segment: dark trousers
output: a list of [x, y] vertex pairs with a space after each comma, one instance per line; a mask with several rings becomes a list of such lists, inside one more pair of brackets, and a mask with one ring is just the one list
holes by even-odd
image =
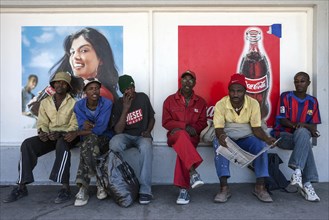
[[28, 138], [24, 140], [21, 146], [21, 157], [19, 163], [18, 169], [19, 173], [19, 177], [17, 181], [18, 184], [26, 184], [34, 182], [33, 172], [32, 172], [34, 168], [37, 164], [38, 157], [48, 153], [54, 150], [56, 151], [56, 156], [51, 173], [49, 179], [59, 183], [65, 184], [69, 184], [70, 174], [70, 163], [71, 155], [70, 150], [77, 144], [79, 140], [78, 138], [71, 142], [70, 143], [64, 140], [64, 138], [62, 137], [55, 141], [51, 141], [49, 140], [45, 142], [41, 141], [38, 136], [33, 136], [35, 137]]

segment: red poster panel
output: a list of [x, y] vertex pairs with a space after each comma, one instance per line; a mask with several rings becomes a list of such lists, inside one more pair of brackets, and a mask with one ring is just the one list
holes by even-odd
[[240, 73], [246, 75], [247, 89], [247, 93], [258, 100], [261, 106], [262, 112], [262, 117], [266, 120], [269, 127], [273, 127], [276, 106], [280, 91], [280, 39], [278, 36], [268, 33], [270, 26], [178, 26], [178, 56], [179, 60], [178, 65], [179, 75], [186, 70], [189, 69], [195, 72], [197, 76], [197, 83], [195, 88], [195, 92], [207, 100], [208, 106], [208, 117], [213, 118], [213, 106], [224, 96], [228, 94], [228, 83], [231, 75], [235, 73]]

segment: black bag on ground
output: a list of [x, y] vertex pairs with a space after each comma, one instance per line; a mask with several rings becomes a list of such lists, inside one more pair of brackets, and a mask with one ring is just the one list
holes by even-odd
[[106, 164], [108, 164], [108, 162], [109, 152], [106, 153], [101, 155], [96, 158], [96, 177], [98, 181], [104, 189], [108, 190], [109, 179], [108, 176], [107, 168]]
[[268, 190], [272, 190], [281, 189], [285, 191], [286, 191], [286, 188], [289, 184], [290, 183], [286, 178], [279, 168], [279, 165], [283, 162], [279, 156], [275, 153], [268, 153], [268, 164], [269, 176], [266, 180], [266, 186]]
[[119, 154], [112, 151], [110, 151], [109, 156], [109, 164], [108, 169], [109, 176], [108, 191], [110, 195], [114, 200], [117, 204], [123, 207], [127, 207], [131, 205], [137, 198], [139, 191], [139, 182], [135, 174], [133, 169], [127, 162], [123, 160]]

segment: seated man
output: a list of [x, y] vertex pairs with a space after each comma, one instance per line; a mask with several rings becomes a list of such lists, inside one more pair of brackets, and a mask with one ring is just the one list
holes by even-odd
[[[96, 176], [96, 167], [99, 162], [97, 158], [107, 153], [109, 149], [109, 141], [112, 135], [112, 134], [108, 127], [112, 108], [112, 101], [101, 96], [100, 95], [101, 82], [96, 78], [92, 78], [84, 80], [84, 86], [83, 90], [86, 95], [86, 97], [78, 101], [74, 107], [79, 127], [77, 133], [80, 137], [82, 142], [80, 148], [80, 161], [76, 179], [76, 184], [78, 185], [79, 189], [74, 205], [77, 206], [82, 206], [87, 204], [89, 199], [88, 190], [91, 177]], [[107, 193], [104, 188], [102, 178], [101, 176], [97, 176], [96, 182], [97, 190], [97, 199], [104, 199], [107, 197]], [[108, 173], [108, 163], [105, 159], [109, 157], [104, 156], [104, 162], [99, 164], [104, 166], [100, 167], [104, 173], [104, 178], [108, 178], [107, 171]]]
[[114, 103], [111, 121], [110, 124], [115, 133], [110, 142], [110, 149], [121, 154], [125, 149], [134, 147], [139, 149], [142, 159], [141, 171], [139, 177], [140, 186], [139, 195], [139, 204], [150, 204], [152, 197], [152, 192], [151, 188], [152, 180], [152, 167], [153, 153], [151, 132], [154, 126], [155, 120], [154, 115], [155, 113], [148, 97], [145, 93], [135, 91], [135, 84], [133, 78], [128, 75], [123, 75], [119, 77], [119, 89], [124, 96]]
[[54, 202], [57, 203], [61, 203], [70, 199], [69, 177], [70, 175], [70, 158], [71, 156], [70, 149], [73, 148], [78, 141], [76, 131], [78, 127], [77, 123], [76, 116], [73, 110], [76, 101], [68, 93], [71, 88], [71, 77], [68, 73], [60, 72], [55, 74], [54, 78], [50, 81], [50, 85], [54, 88], [56, 92], [53, 96], [49, 96], [41, 101], [37, 122], [38, 136], [25, 139], [21, 146], [21, 158], [19, 164], [19, 177], [17, 182], [18, 186], [14, 188], [9, 196], [2, 201], [5, 202], [12, 202], [23, 197], [28, 195], [26, 184], [34, 182], [33, 171], [34, 168], [37, 164], [38, 157], [39, 157], [56, 149], [56, 156], [50, 176], [50, 179], [63, 184], [62, 188]]
[[188, 204], [190, 200], [188, 190], [190, 187], [195, 188], [204, 184], [199, 175], [195, 169], [201, 164], [203, 160], [197, 151], [196, 148], [200, 140], [200, 132], [207, 126], [206, 109], [206, 101], [202, 98], [194, 93], [193, 89], [196, 84], [196, 76], [194, 72], [190, 71], [186, 71], [181, 76], [181, 85], [179, 89], [176, 93], [169, 96], [164, 102], [163, 107], [162, 126], [168, 130], [167, 136], [168, 140], [168, 145], [172, 147], [176, 152], [177, 154], [174, 177], [174, 185], [178, 186], [180, 189], [179, 195], [176, 202], [178, 204]]
[[[228, 85], [229, 95], [224, 97], [216, 103], [215, 107], [213, 120], [215, 129], [216, 137], [213, 142], [215, 152], [219, 145], [227, 148], [227, 144], [225, 140], [227, 136], [231, 139], [244, 150], [256, 155], [258, 153], [266, 146], [266, 142], [269, 146], [274, 143], [275, 139], [266, 135], [264, 131], [261, 127], [261, 120], [260, 107], [258, 101], [246, 95], [246, 84], [244, 75], [240, 74], [233, 74]], [[266, 151], [254, 160], [253, 165], [255, 170], [256, 180], [256, 184], [253, 193], [260, 200], [264, 202], [273, 202], [265, 187], [265, 178], [269, 176], [268, 169], [268, 157]], [[227, 180], [230, 176], [229, 167], [229, 161], [221, 155], [215, 155], [215, 162], [216, 169], [220, 182], [220, 192], [215, 196], [214, 201], [223, 203], [227, 201], [231, 196]]]
[[317, 124], [321, 123], [319, 108], [317, 99], [314, 97], [307, 94], [307, 89], [310, 84], [310, 79], [308, 74], [304, 72], [298, 72], [294, 77], [295, 91], [288, 91], [281, 94], [278, 106], [275, 126], [271, 133], [275, 137], [282, 137], [282, 141], [277, 144], [279, 148], [293, 150], [290, 157], [288, 164], [289, 167], [294, 170], [291, 179], [291, 185], [295, 185], [299, 187], [303, 196], [309, 201], [320, 201], [320, 199], [315, 192], [311, 182], [318, 182], [318, 175], [312, 149], [312, 145], [310, 141], [311, 137], [319, 138], [320, 134], [317, 130]]

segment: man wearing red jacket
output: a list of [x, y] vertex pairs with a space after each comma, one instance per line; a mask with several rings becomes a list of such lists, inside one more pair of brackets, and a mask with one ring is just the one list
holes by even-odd
[[202, 130], [207, 126], [206, 109], [206, 101], [202, 98], [194, 93], [193, 89], [196, 84], [196, 76], [194, 72], [188, 70], [181, 75], [181, 87], [176, 93], [169, 96], [164, 102], [163, 107], [162, 126], [168, 130], [167, 136], [168, 140], [168, 145], [174, 149], [177, 154], [174, 178], [174, 184], [180, 188], [180, 192], [176, 202], [178, 204], [188, 204], [191, 199], [187, 190], [190, 188], [195, 188], [204, 184], [199, 175], [195, 169], [201, 164], [203, 160], [197, 151], [196, 148], [200, 140], [199, 136]]

